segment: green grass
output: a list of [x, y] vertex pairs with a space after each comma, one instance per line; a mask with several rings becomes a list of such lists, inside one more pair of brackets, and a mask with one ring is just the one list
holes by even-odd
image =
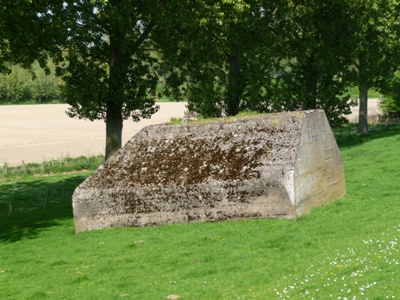
[[[241, 118], [246, 118], [256, 116], [260, 116], [264, 115], [257, 112], [256, 112], [248, 110], [249, 111], [244, 111], [237, 114], [238, 115], [228, 117], [220, 118], [207, 118], [201, 117], [201, 116], [195, 119], [188, 119], [187, 121], [190, 123], [206, 123], [220, 121], [229, 121], [227, 122]], [[183, 122], [183, 118], [172, 117], [168, 123], [168, 124], [173, 125], [182, 124]]]
[[21, 165], [11, 167], [5, 162], [0, 168], [0, 181], [8, 179], [14, 179], [32, 176], [33, 175], [48, 175], [60, 173], [82, 171], [92, 170], [93, 171], [99, 167], [104, 161], [104, 156], [101, 155], [88, 157], [84, 156], [73, 158], [67, 155], [59, 158], [47, 161], [43, 161], [42, 163], [26, 163], [22, 162]]
[[34, 105], [39, 104], [37, 105], [44, 104], [65, 104], [65, 101], [59, 99], [39, 102], [39, 101], [35, 99], [31, 99], [29, 100], [24, 100], [17, 102], [8, 102], [6, 101], [0, 102], [0, 105]]
[[363, 137], [352, 134], [338, 137], [345, 164], [347, 195], [342, 199], [329, 203], [294, 221], [273, 219], [186, 224], [141, 228], [118, 228], [74, 234], [71, 203], [71, 196], [74, 189], [89, 173], [84, 174], [31, 177], [0, 182], [0, 299], [165, 299], [170, 295], [179, 295], [184, 299], [385, 299], [398, 299], [400, 292], [400, 255], [399, 251], [400, 221], [399, 163], [400, 149], [400, 127], [377, 127], [369, 136]]
[[[350, 87], [352, 88], [348, 88], [347, 93], [350, 95], [351, 99], [358, 99], [359, 97], [359, 91], [357, 87]], [[369, 89], [368, 92], [368, 97], [371, 98], [381, 98], [382, 96], [379, 92], [373, 89]]]

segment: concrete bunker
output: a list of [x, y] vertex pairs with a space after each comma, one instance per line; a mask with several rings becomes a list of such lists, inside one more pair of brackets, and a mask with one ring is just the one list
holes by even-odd
[[219, 221], [229, 219], [262, 218], [274, 217], [295, 218], [306, 213], [313, 207], [345, 195], [344, 169], [340, 153], [324, 112], [318, 110], [261, 115], [240, 119], [177, 125], [155, 125], [144, 128], [75, 190], [73, 197], [74, 218], [76, 232], [119, 226], [143, 226], [204, 221]]

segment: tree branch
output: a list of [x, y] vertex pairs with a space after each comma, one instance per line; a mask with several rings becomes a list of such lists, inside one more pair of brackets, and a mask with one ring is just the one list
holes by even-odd
[[152, 30], [156, 24], [156, 22], [155, 20], [151, 20], [141, 35], [136, 41], [133, 45], [134, 52], [135, 51], [140, 47], [140, 46], [147, 38]]
[[358, 71], [360, 68], [359, 62], [358, 64], [355, 60], [352, 60], [353, 65], [355, 66]]

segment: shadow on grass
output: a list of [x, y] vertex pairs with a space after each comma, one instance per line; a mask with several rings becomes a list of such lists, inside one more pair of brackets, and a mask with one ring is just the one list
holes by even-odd
[[[347, 148], [356, 146], [372, 140], [400, 135], [400, 125], [380, 125], [370, 126], [368, 134], [362, 135], [356, 134], [356, 130], [357, 130], [355, 125], [348, 125], [352, 128], [343, 129], [342, 134], [340, 134], [340, 129], [334, 129], [335, 136], [338, 144], [339, 148]], [[350, 134], [347, 132], [351, 132]]]
[[62, 219], [69, 219], [73, 217], [72, 206], [72, 195], [75, 189], [87, 176], [71, 176], [67, 177], [65, 176], [58, 176], [37, 178], [33, 177], [16, 182], [9, 182], [1, 184], [0, 195], [0, 242], [15, 242], [26, 238], [31, 239], [37, 237], [40, 232], [50, 227], [58, 225]]

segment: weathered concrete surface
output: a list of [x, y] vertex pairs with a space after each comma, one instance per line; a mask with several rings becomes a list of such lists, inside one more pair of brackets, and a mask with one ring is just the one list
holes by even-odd
[[343, 163], [335, 140], [323, 111], [315, 110], [266, 115], [230, 121], [220, 121], [204, 124], [168, 125], [155, 125], [144, 128], [131, 139], [128, 143], [76, 189], [73, 199], [76, 232], [118, 226], [144, 226], [161, 224], [234, 219], [275, 217], [294, 218], [309, 211], [312, 207], [343, 196], [345, 192]]

